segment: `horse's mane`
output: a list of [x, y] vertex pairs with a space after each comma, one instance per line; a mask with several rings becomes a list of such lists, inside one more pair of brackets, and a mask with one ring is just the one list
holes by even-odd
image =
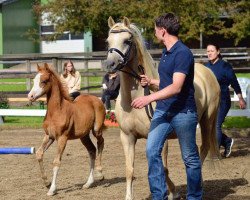
[[142, 36], [140, 31], [136, 25], [132, 23], [131, 23], [129, 27], [126, 26], [122, 23], [117, 23], [109, 30], [116, 30], [125, 29], [129, 31], [133, 36], [133, 39], [136, 45], [138, 58], [139, 60], [139, 64], [143, 66], [145, 70], [145, 73], [150, 77], [154, 78], [158, 78], [158, 74], [156, 69], [154, 67], [154, 61], [152, 57], [148, 51], [145, 45], [145, 42], [143, 36]]
[[69, 95], [66, 83], [62, 81], [61, 80], [61, 79], [57, 72], [55, 72], [52, 68], [48, 68], [48, 70], [49, 72], [57, 83], [59, 88], [60, 94], [62, 95], [63, 99], [67, 100], [68, 101], [72, 101], [71, 97]]

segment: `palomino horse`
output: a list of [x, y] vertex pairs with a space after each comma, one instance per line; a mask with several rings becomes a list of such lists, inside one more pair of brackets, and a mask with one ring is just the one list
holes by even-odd
[[[153, 60], [146, 48], [140, 32], [136, 26], [130, 23], [130, 21], [125, 17], [121, 23], [115, 23], [111, 16], [108, 21], [110, 29], [107, 40], [109, 47], [106, 63], [108, 71], [112, 72], [120, 70], [120, 76], [121, 82], [119, 95], [116, 101], [115, 112], [121, 130], [120, 135], [123, 146], [126, 159], [126, 179], [127, 183], [126, 194], [126, 200], [131, 200], [133, 197], [133, 190], [132, 186], [134, 166], [135, 146], [137, 139], [142, 138], [147, 138], [150, 125], [150, 120], [144, 109], [135, 109], [131, 107], [131, 102], [136, 98], [145, 94], [139, 80], [138, 75], [141, 71], [139, 66], [143, 66], [146, 75], [151, 78], [158, 78], [157, 72], [153, 65]], [[199, 123], [201, 128], [202, 144], [200, 148], [200, 154], [202, 162], [203, 162], [209, 151], [212, 158], [219, 156], [216, 137], [216, 121], [220, 92], [219, 86], [215, 77], [212, 72], [201, 64], [195, 64], [195, 80], [194, 78], [196, 104], [198, 108]], [[167, 141], [163, 150], [163, 160], [166, 173], [166, 179], [170, 194], [169, 195], [169, 199], [174, 198], [178, 195], [175, 190], [175, 186], [168, 176], [167, 161]], [[150, 88], [151, 90], [155, 90], [155, 88]]]
[[[50, 184], [47, 180], [43, 164], [43, 154], [56, 139], [57, 143], [57, 153], [53, 163], [53, 177], [50, 188], [47, 195], [54, 195], [56, 191], [56, 180], [63, 152], [66, 146], [67, 140], [77, 139], [79, 138], [88, 151], [90, 158], [90, 173], [87, 181], [84, 187], [89, 188], [94, 182], [94, 176], [95, 158], [97, 162], [96, 163], [97, 177], [101, 179], [103, 178], [102, 171], [101, 158], [104, 145], [104, 140], [102, 136], [102, 131], [104, 127], [105, 113], [105, 109], [103, 103], [97, 97], [89, 95], [81, 95], [72, 102], [65, 86], [61, 83], [60, 78], [46, 63], [44, 66], [38, 66], [38, 73], [35, 77], [34, 81], [34, 85], [28, 96], [29, 100], [34, 101], [44, 94], [47, 96], [47, 112], [43, 123], [43, 127], [45, 131], [45, 135], [42, 144], [36, 153], [36, 154], [40, 167], [42, 178], [48, 188]], [[90, 133], [91, 129], [93, 134], [97, 139], [98, 154], [96, 158], [96, 149], [90, 138]]]

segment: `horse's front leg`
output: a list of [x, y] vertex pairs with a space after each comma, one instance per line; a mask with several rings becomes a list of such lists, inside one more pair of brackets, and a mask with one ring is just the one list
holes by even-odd
[[43, 163], [43, 157], [44, 153], [54, 141], [53, 139], [49, 138], [49, 137], [46, 133], [43, 139], [43, 141], [41, 145], [36, 152], [36, 159], [38, 160], [41, 173], [42, 178], [46, 187], [49, 187], [50, 186], [50, 182], [48, 182]]
[[67, 137], [65, 136], [61, 136], [58, 138], [57, 145], [57, 154], [53, 162], [53, 176], [50, 189], [49, 190], [47, 194], [47, 195], [51, 196], [55, 194], [56, 192], [56, 180], [59, 169], [61, 162], [62, 155], [64, 150], [66, 146], [67, 141]]
[[169, 175], [168, 167], [167, 163], [168, 151], [168, 141], [166, 140], [165, 144], [164, 144], [162, 157], [163, 157], [164, 170], [165, 170], [167, 186], [168, 186], [169, 194], [168, 199], [171, 200], [175, 199], [179, 199], [180, 195], [176, 192], [176, 189], [174, 184], [170, 178]]
[[125, 155], [126, 163], [126, 198], [124, 199], [128, 200], [132, 200], [133, 198], [133, 185], [132, 180], [133, 182], [134, 163], [135, 149], [135, 145], [137, 140], [133, 134], [126, 135], [122, 130], [120, 133], [121, 140], [123, 147]]

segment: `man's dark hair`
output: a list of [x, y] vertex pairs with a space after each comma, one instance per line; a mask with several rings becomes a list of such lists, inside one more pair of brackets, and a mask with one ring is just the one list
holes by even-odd
[[156, 28], [157, 27], [158, 27], [166, 29], [167, 32], [171, 35], [178, 36], [179, 31], [180, 27], [180, 25], [178, 17], [176, 16], [172, 13], [166, 13], [158, 17], [155, 21]]

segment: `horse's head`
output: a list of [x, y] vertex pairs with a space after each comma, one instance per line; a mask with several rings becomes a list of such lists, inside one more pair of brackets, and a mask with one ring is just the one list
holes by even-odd
[[32, 88], [28, 95], [28, 99], [31, 101], [34, 101], [40, 97], [48, 92], [52, 86], [52, 84], [50, 80], [49, 82], [51, 75], [51, 71], [47, 63], [45, 63], [44, 66], [41, 66], [37, 65], [37, 68], [38, 72], [34, 79], [34, 83]]
[[108, 24], [110, 28], [109, 35], [107, 39], [108, 45], [108, 53], [106, 62], [107, 70], [110, 72], [114, 72], [122, 68], [133, 58], [133, 54], [136, 50], [134, 42], [134, 36], [129, 19], [125, 17], [124, 17], [123, 21], [119, 23], [115, 23], [111, 16], [110, 18], [109, 16], [108, 23]]

